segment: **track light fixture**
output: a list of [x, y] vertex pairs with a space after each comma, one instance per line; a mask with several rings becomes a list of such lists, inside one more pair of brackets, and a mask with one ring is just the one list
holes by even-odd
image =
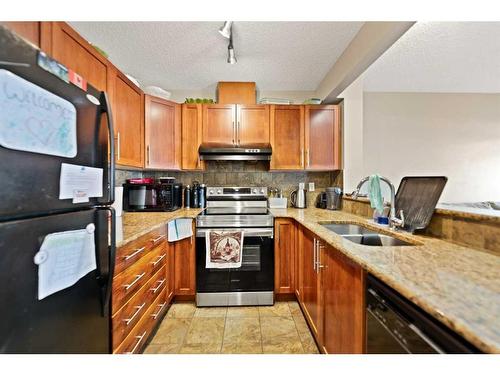
[[235, 56], [234, 47], [233, 49], [232, 30], [232, 26], [233, 22], [231, 21], [225, 21], [223, 26], [219, 29], [219, 33], [227, 39], [229, 39], [228, 50], [228, 54], [227, 63], [232, 64], [236, 64], [237, 60]]

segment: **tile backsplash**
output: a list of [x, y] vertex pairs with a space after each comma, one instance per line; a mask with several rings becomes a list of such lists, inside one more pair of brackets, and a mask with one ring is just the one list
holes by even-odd
[[308, 171], [286, 172], [269, 172], [269, 162], [257, 161], [207, 161], [205, 171], [184, 171], [180, 172], [164, 171], [139, 171], [117, 170], [116, 175], [116, 185], [119, 186], [124, 183], [127, 178], [146, 177], [152, 177], [156, 178], [165, 176], [174, 177], [184, 185], [189, 184], [196, 180], [209, 186], [261, 186], [281, 188], [285, 197], [289, 197], [291, 191], [295, 190], [298, 186], [298, 182], [305, 182], [307, 187], [307, 182], [314, 182], [316, 191], [308, 195], [308, 204], [312, 204], [318, 193], [329, 186], [343, 186], [343, 175], [341, 170], [330, 172], [312, 172]]

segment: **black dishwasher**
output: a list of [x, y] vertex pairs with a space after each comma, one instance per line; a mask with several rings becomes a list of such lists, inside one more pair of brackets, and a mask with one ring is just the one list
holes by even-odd
[[454, 332], [382, 282], [368, 274], [366, 286], [366, 318], [367, 342], [366, 353], [371, 354], [403, 354], [407, 353], [416, 354], [459, 353], [480, 353], [480, 351]]

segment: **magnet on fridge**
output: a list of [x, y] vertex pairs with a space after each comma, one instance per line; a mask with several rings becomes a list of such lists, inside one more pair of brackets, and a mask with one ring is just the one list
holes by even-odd
[[38, 265], [39, 265], [43, 263], [46, 261], [48, 257], [48, 253], [44, 251], [39, 251], [35, 254], [34, 259], [34, 263]]
[[94, 233], [95, 229], [95, 225], [92, 223], [91, 223], [86, 226], [86, 231], [90, 234]]

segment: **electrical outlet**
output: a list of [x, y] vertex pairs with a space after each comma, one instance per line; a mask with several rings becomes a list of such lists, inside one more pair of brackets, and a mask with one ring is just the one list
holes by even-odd
[[315, 191], [315, 183], [313, 182], [309, 182], [308, 185], [309, 188], [308, 189], [309, 192], [311, 192]]

